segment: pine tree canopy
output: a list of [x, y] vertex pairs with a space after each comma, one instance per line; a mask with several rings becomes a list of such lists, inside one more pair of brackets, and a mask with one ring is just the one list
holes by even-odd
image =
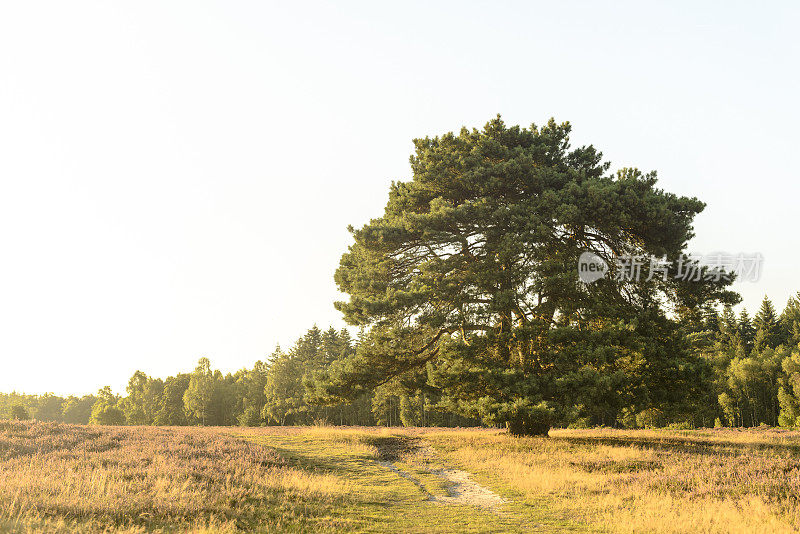
[[[683, 282], [673, 276], [622, 282], [614, 280], [614, 257], [632, 254], [677, 259], [693, 235], [692, 220], [705, 206], [698, 199], [676, 196], [656, 187], [656, 174], [625, 168], [613, 175], [595, 147], [569, 148], [570, 125], [550, 120], [545, 127], [507, 127], [498, 115], [483, 128], [414, 141], [415, 153], [411, 158], [412, 181], [392, 183], [384, 215], [351, 232], [355, 241], [343, 256], [334, 279], [349, 299], [335, 304], [349, 323], [369, 328], [356, 354], [335, 364], [322, 379], [330, 396], [346, 398], [397, 377], [410, 387], [436, 387], [464, 414], [507, 426], [515, 434], [545, 433], [553, 417], [567, 417], [567, 413], [612, 413], [622, 405], [680, 402], [680, 385], [695, 368], [673, 333], [677, 323], [668, 317], [722, 302], [736, 303], [736, 296], [724, 289], [730, 281]], [[613, 269], [610, 276], [588, 285], [579, 281], [576, 262], [583, 251], [595, 252]]]

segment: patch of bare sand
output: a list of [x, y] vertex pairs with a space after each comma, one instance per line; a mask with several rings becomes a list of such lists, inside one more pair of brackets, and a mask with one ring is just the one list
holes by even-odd
[[438, 496], [431, 494], [419, 480], [403, 470], [397, 468], [391, 460], [395, 460], [407, 454], [417, 453], [424, 457], [433, 455], [433, 451], [427, 447], [422, 449], [419, 440], [405, 440], [401, 438], [383, 438], [374, 444], [378, 450], [379, 464], [388, 468], [400, 476], [414, 483], [423, 493], [429, 501], [447, 505], [463, 505], [474, 506], [487, 509], [495, 509], [506, 501], [499, 495], [490, 489], [472, 480], [469, 473], [459, 469], [451, 468], [431, 469], [426, 467], [418, 466], [427, 472], [438, 476], [448, 482], [448, 496]]
[[440, 469], [430, 471], [448, 481], [450, 485], [448, 489], [449, 495], [440, 497], [432, 496], [431, 500], [445, 504], [456, 504], [469, 505], [492, 509], [506, 502], [502, 497], [490, 489], [473, 481], [469, 473], [458, 469]]

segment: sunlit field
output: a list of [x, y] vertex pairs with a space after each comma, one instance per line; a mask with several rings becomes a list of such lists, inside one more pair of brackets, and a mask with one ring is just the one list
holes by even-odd
[[99, 427], [27, 422], [0, 422], [0, 530], [47, 532], [201, 532], [272, 531], [499, 532], [533, 531], [602, 532], [793, 532], [800, 528], [797, 500], [800, 489], [800, 433], [767, 429], [743, 431], [728, 429], [681, 431], [552, 430], [549, 438], [513, 438], [496, 429], [306, 428], [217, 428]]

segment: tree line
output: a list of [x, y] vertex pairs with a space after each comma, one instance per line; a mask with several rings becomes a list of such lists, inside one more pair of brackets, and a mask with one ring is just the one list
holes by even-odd
[[713, 416], [715, 425], [751, 427], [761, 425], [792, 427], [800, 425], [800, 294], [790, 298], [781, 315], [777, 314], [771, 301], [765, 297], [758, 311], [752, 319], [745, 308], [737, 316], [730, 307], [725, 307], [722, 312], [708, 315], [704, 325], [687, 329], [694, 349], [706, 366], [704, 379], [708, 384], [708, 402], [699, 404], [693, 423], [707, 425]]
[[252, 367], [225, 374], [212, 368], [209, 359], [202, 357], [193, 371], [161, 379], [137, 371], [131, 376], [124, 396], [115, 394], [108, 385], [95, 394], [63, 397], [55, 395], [0, 394], [0, 418], [30, 419], [78, 424], [182, 426], [187, 425], [227, 426], [306, 425], [321, 423], [344, 425], [467, 426], [477, 425], [479, 421], [457, 415], [437, 406], [438, 398], [420, 393], [409, 394], [394, 384], [383, 384], [351, 402], [323, 404], [314, 401], [314, 374], [355, 352], [359, 342], [345, 329], [338, 331], [333, 328], [322, 331], [315, 325], [286, 352], [278, 348], [264, 361], [257, 361]]
[[[469, 426], [481, 424], [478, 419], [461, 416], [433, 387], [410, 388], [400, 381], [386, 382], [351, 402], [323, 403], [319, 393], [326, 371], [354, 357], [362, 340], [352, 338], [348, 331], [313, 327], [286, 352], [278, 348], [263, 362], [258, 360], [252, 367], [226, 374], [211, 368], [210, 360], [202, 357], [193, 371], [161, 379], [136, 371], [130, 379], [124, 396], [114, 394], [108, 385], [92, 395], [62, 397], [54, 395], [0, 394], [0, 418], [30, 419], [81, 424], [130, 425], [237, 425], [241, 426], [335, 424], [340, 425]], [[625, 405], [620, 390], [606, 387], [606, 394], [595, 396], [591, 413], [584, 411], [565, 412], [552, 424], [573, 427], [610, 426], [626, 428], [673, 426], [688, 428], [716, 426], [751, 427], [762, 425], [800, 427], [800, 294], [791, 298], [780, 315], [767, 297], [753, 317], [744, 309], [737, 315], [731, 306], [706, 311], [681, 322], [682, 334], [695, 357], [692, 373], [697, 382], [679, 390], [693, 393], [671, 410], [655, 407], [639, 409], [634, 405]]]

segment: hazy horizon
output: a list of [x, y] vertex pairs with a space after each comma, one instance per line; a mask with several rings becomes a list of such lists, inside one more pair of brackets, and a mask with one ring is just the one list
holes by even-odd
[[793, 276], [800, 259], [790, 222], [799, 188], [796, 166], [800, 44], [794, 35], [800, 9], [787, 1], [761, 10], [743, 3], [645, 5], [637, 3], [505, 4], [488, 9], [481, 3], [404, 4], [402, 9], [365, 3], [269, 5], [258, 3], [191, 2], [118, 4], [49, 2], [0, 6], [0, 316], [1, 392], [87, 394], [107, 384], [120, 393], [135, 369], [160, 377], [191, 370], [202, 355], [224, 372], [235, 371], [269, 355], [278, 343], [286, 349], [311, 326], [345, 326], [332, 303], [339, 298], [332, 275], [350, 240], [346, 225], [358, 226], [382, 213], [391, 180], [409, 180], [412, 139], [482, 126], [499, 112], [507, 124], [542, 124], [550, 118], [573, 123], [573, 146], [593, 143], [613, 166], [658, 171], [660, 188], [708, 203], [695, 222], [694, 252], [763, 253], [761, 281], [735, 284], [752, 315], [767, 294], [779, 311], [800, 286]]

